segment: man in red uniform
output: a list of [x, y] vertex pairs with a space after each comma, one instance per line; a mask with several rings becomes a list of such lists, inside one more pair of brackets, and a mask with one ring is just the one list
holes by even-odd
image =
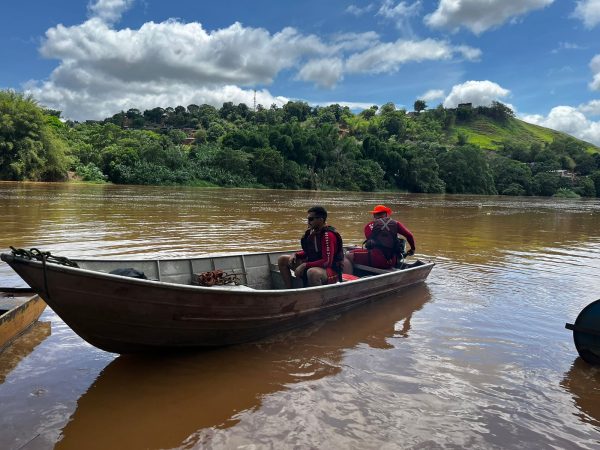
[[367, 248], [351, 250], [346, 256], [346, 261], [344, 265], [345, 271], [350, 271], [354, 263], [382, 269], [389, 269], [396, 266], [398, 253], [394, 245], [398, 234], [402, 236], [409, 242], [410, 249], [407, 255], [414, 255], [416, 247], [413, 235], [403, 224], [390, 218], [392, 213], [391, 209], [383, 205], [377, 205], [371, 212], [373, 215], [373, 221], [369, 222], [364, 228]]
[[283, 255], [278, 260], [278, 265], [286, 288], [292, 289], [291, 269], [297, 277], [303, 279], [305, 285], [312, 286], [335, 283], [341, 280], [341, 271], [344, 259], [342, 238], [333, 227], [326, 225], [327, 211], [322, 206], [314, 206], [307, 211], [307, 218], [308, 228], [301, 240], [302, 250], [290, 255]]

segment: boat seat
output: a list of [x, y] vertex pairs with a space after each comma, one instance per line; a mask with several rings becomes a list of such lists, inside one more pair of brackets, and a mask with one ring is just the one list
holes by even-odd
[[357, 269], [361, 271], [368, 272], [376, 274], [382, 274], [391, 273], [396, 271], [399, 270], [395, 268], [389, 269], [382, 269], [364, 265], [358, 264], [353, 264], [354, 269]]

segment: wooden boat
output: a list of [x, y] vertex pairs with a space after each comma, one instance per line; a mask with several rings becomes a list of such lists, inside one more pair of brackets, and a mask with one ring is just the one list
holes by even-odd
[[39, 318], [46, 306], [44, 301], [30, 289], [0, 288], [0, 352], [8, 346], [18, 337], [29, 329]]
[[[403, 269], [385, 270], [356, 266], [357, 279], [331, 285], [301, 288], [301, 280], [295, 280], [294, 289], [285, 289], [277, 265], [278, 257], [290, 251], [201, 257], [185, 259], [143, 260], [68, 260], [58, 257], [38, 257], [27, 251], [13, 250], [12, 254], [2, 254], [1, 259], [10, 265], [78, 335], [96, 347], [115, 353], [129, 353], [177, 348], [224, 346], [256, 340], [271, 334], [309, 323], [319, 317], [337, 313], [425, 280], [435, 264], [417, 261]], [[196, 275], [219, 269], [241, 280], [239, 285], [204, 287], [191, 284]], [[132, 268], [145, 274], [150, 279], [138, 279], [109, 273], [114, 269]], [[79, 267], [65, 266], [73, 262]]]

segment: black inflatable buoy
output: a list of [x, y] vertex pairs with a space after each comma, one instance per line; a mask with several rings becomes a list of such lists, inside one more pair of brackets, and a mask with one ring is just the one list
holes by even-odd
[[600, 300], [596, 300], [585, 307], [578, 316], [574, 324], [565, 323], [565, 328], [573, 331], [573, 337], [576, 348], [581, 358], [590, 364], [596, 365], [600, 365]]

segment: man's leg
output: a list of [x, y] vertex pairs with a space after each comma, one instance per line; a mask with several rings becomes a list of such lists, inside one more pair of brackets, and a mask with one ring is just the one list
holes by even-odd
[[346, 254], [345, 255], [343, 263], [343, 273], [350, 274], [352, 275], [353, 273], [354, 253], [350, 252]]
[[325, 269], [316, 267], [312, 267], [307, 270], [307, 274], [308, 286], [318, 286], [322, 285], [327, 284], [328, 280], [328, 275]]
[[294, 255], [281, 255], [278, 260], [278, 265], [281, 276], [285, 286], [288, 290], [292, 288], [292, 282], [291, 273], [290, 262]]

